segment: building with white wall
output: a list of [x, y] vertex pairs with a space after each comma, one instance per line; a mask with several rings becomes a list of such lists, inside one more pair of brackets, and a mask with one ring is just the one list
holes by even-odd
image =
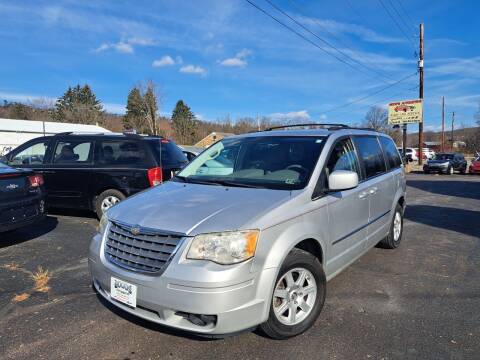
[[0, 155], [5, 153], [29, 140], [42, 136], [52, 135], [64, 132], [79, 132], [88, 133], [111, 132], [99, 126], [93, 125], [76, 124], [56, 122], [49, 122], [25, 120], [4, 119], [0, 117]]

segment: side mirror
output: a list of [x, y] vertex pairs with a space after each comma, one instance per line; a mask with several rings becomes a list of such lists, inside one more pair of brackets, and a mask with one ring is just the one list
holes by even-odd
[[337, 170], [333, 172], [328, 176], [328, 182], [329, 190], [333, 191], [337, 191], [346, 190], [354, 188], [358, 186], [358, 176], [356, 172], [345, 170]]

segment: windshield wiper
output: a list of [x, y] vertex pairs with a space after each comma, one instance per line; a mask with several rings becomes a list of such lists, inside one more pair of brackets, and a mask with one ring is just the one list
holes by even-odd
[[214, 182], [219, 184], [220, 185], [236, 187], [253, 188], [265, 188], [265, 187], [257, 185], [241, 183], [236, 182], [232, 181], [224, 180], [214, 180]]

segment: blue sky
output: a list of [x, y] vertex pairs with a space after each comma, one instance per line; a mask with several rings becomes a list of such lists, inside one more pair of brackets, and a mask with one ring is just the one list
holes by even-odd
[[[382, 1], [394, 15], [392, 3], [401, 14], [400, 2], [409, 14], [397, 20], [416, 47], [419, 21], [425, 22], [425, 116], [427, 129], [438, 129], [440, 122], [440, 96], [446, 95], [447, 112], [456, 111], [457, 124], [471, 125], [480, 100], [480, 45], [478, 17], [480, 3], [475, 1], [379, 0], [310, 0], [270, 0], [277, 6], [317, 35], [343, 52], [336, 52], [294, 23], [264, 0], [251, 0], [286, 24], [318, 44], [322, 50], [303, 40], [242, 0], [154, 1], [1, 1], [0, 6], [0, 40], [2, 49], [0, 59], [0, 100], [25, 101], [41, 97], [51, 99], [58, 97], [70, 85], [89, 83], [109, 111], [122, 114], [129, 89], [139, 81], [151, 79], [158, 84], [162, 95], [161, 113], [170, 114], [177, 99], [183, 99], [199, 117], [204, 119], [264, 115], [279, 119], [288, 118], [353, 123], [361, 121], [370, 105], [418, 97], [418, 76], [414, 76], [373, 96], [346, 107], [336, 107], [375, 92], [416, 71], [416, 63], [413, 46], [382, 8]], [[330, 52], [352, 64], [355, 70], [322, 51]], [[352, 63], [343, 53], [358, 61]]]

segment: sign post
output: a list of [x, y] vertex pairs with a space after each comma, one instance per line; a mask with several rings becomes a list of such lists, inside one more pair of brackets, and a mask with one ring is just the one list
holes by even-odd
[[[394, 102], [388, 104], [388, 123], [391, 125], [402, 125], [403, 131], [403, 136], [402, 147], [403, 157], [405, 158], [406, 154], [407, 130], [407, 124], [418, 123], [423, 123], [423, 99], [415, 99], [413, 100], [406, 100]], [[423, 156], [420, 153], [419, 156]]]

